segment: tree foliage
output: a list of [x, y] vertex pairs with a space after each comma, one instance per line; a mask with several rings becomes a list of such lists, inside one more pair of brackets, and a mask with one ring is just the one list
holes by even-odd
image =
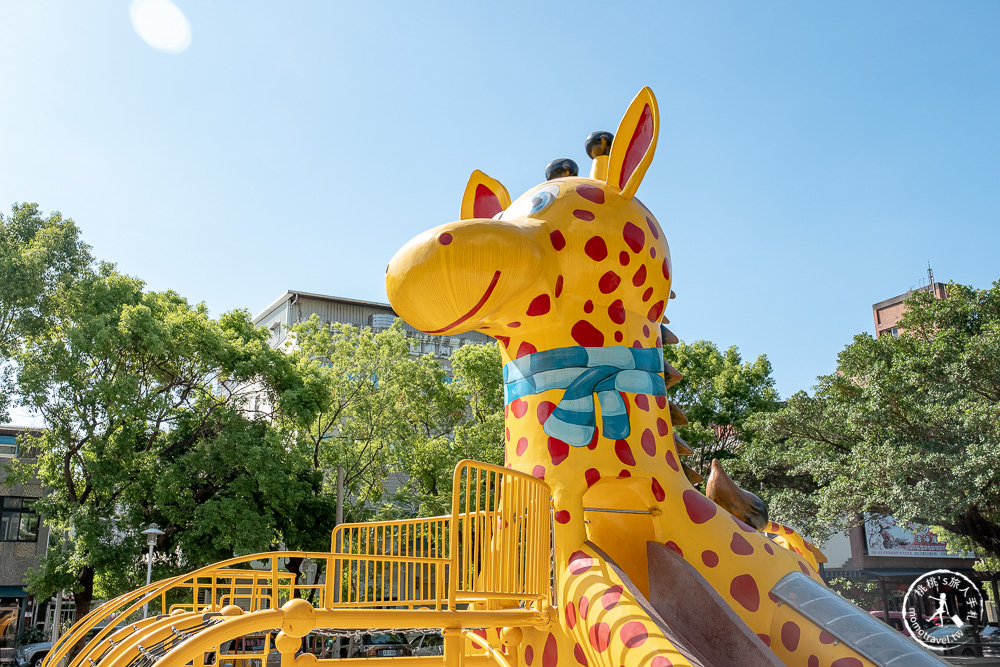
[[681, 343], [663, 348], [665, 359], [683, 375], [683, 379], [669, 389], [669, 399], [681, 408], [688, 420], [688, 425], [677, 427], [677, 432], [695, 452], [687, 461], [688, 465], [707, 476], [713, 458], [723, 460], [732, 458], [748, 436], [747, 421], [754, 413], [777, 410], [777, 397], [770, 363], [764, 354], [752, 362], [744, 361], [736, 347], [732, 346], [723, 351], [710, 341], [697, 341], [690, 344]]
[[[44, 218], [36, 204], [14, 204], [9, 218], [0, 213], [0, 363], [7, 362], [17, 350], [25, 336], [37, 335], [49, 325], [59, 308], [66, 289], [89, 267], [91, 260], [88, 246], [82, 242], [78, 229], [72, 219], [64, 219], [57, 211]], [[0, 390], [0, 421], [7, 421], [6, 411], [12, 391], [10, 367], [4, 365], [4, 382]]]
[[84, 615], [103, 573], [124, 573], [115, 580], [104, 577], [108, 595], [137, 584], [128, 574], [142, 571], [137, 561], [144, 550], [140, 531], [152, 520], [164, 524], [157, 552], [178, 566], [269, 546], [279, 540], [282, 507], [313, 482], [310, 471], [282, 465], [290, 453], [280, 434], [270, 433], [272, 416], [252, 409], [251, 401], [266, 395], [268, 406], [293, 414], [311, 409], [309, 393], [287, 356], [268, 346], [266, 333], [253, 326], [246, 311], [236, 311], [213, 321], [203, 305], [193, 306], [173, 292], [146, 292], [141, 281], [121, 274], [108, 264], [79, 280], [68, 293], [50, 328], [26, 337], [18, 356], [20, 389], [24, 402], [42, 416], [45, 430], [28, 444], [40, 451], [36, 464], [21, 462], [14, 467], [15, 479], [25, 481], [35, 475], [50, 492], [37, 505], [51, 529], [66, 542], [53, 545], [31, 583], [34, 594], [45, 594], [57, 586], [76, 590], [76, 617]]
[[785, 519], [823, 533], [845, 525], [863, 512], [891, 513], [899, 519], [936, 525], [969, 540], [982, 555], [1000, 556], [1000, 332], [1000, 282], [985, 291], [951, 283], [943, 300], [918, 291], [907, 302], [898, 337], [859, 335], [838, 356], [838, 373], [819, 378], [814, 397], [796, 393], [779, 413], [764, 415], [757, 423], [761, 436], [741, 457], [739, 474], [760, 484]]

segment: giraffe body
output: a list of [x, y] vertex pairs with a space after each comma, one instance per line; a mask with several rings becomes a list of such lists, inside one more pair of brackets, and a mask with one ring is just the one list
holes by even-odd
[[[654, 666], [712, 664], [678, 645], [648, 610], [650, 586], [646, 544], [657, 543], [681, 555], [748, 627], [766, 658], [792, 665], [855, 667], [874, 664], [821, 630], [769, 592], [789, 572], [800, 572], [821, 581], [806, 561], [730, 515], [690, 485], [678, 455], [661, 373], [659, 391], [633, 389], [648, 381], [651, 371], [636, 370], [636, 351], [651, 350], [662, 359], [661, 319], [671, 292], [672, 269], [666, 235], [654, 216], [634, 195], [655, 151], [658, 123], [657, 103], [648, 88], [642, 90], [625, 113], [608, 156], [597, 156], [591, 178], [568, 176], [546, 181], [511, 202], [502, 184], [474, 171], [463, 198], [461, 219], [419, 234], [398, 252], [387, 269], [387, 290], [395, 311], [414, 326], [429, 333], [454, 334], [476, 328], [499, 340], [507, 386], [505, 465], [545, 479], [553, 493], [556, 587], [560, 622], [548, 631], [525, 630], [519, 658], [530, 667], [563, 665]], [[607, 361], [613, 368], [589, 395], [585, 380], [599, 376]], [[680, 589], [678, 596], [700, 594]]]

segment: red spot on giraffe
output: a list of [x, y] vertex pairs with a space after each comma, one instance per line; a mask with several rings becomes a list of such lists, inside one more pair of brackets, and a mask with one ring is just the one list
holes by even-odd
[[516, 418], [521, 418], [526, 414], [528, 406], [527, 402], [522, 399], [516, 399], [509, 404], [512, 412]]
[[664, 302], [661, 300], [653, 304], [649, 311], [647, 315], [647, 319], [654, 322], [659, 321], [662, 315], [664, 307]]
[[629, 478], [631, 477], [631, 473], [630, 471], [626, 469], [621, 469], [618, 475], [619, 480], [620, 479]]
[[673, 451], [669, 449], [666, 453], [665, 458], [668, 465], [675, 471], [679, 471], [679, 466]]
[[529, 305], [526, 314], [529, 316], [538, 316], [543, 315], [549, 312], [551, 307], [549, 295], [547, 294], [543, 294], [534, 298]]
[[507, 324], [507, 326], [511, 328], [517, 328], [522, 325], [521, 324], [521, 323], [517, 321], [514, 321]]
[[717, 507], [715, 503], [693, 489], [688, 489], [683, 492], [682, 497], [686, 511], [689, 517], [694, 523], [699, 524], [705, 523], [715, 515], [717, 511]]
[[624, 588], [620, 585], [616, 585], [609, 588], [601, 597], [601, 605], [607, 610], [609, 610], [618, 604]]
[[760, 633], [757, 633], [758, 638], [767, 646], [770, 647], [771, 643], [771, 639], [769, 635]]
[[820, 643], [825, 644], [832, 644], [836, 639], [833, 635], [824, 630], [820, 631], [819, 639]]
[[657, 254], [656, 249], [655, 247], [650, 247], [649, 249], [649, 253], [651, 258], [655, 259]]
[[608, 315], [613, 322], [617, 324], [621, 324], [625, 323], [626, 313], [623, 303], [621, 299], [616, 299], [608, 308]]
[[632, 344], [632, 347], [636, 349], [642, 349], [642, 342], [638, 340], [634, 340]]
[[704, 550], [701, 555], [702, 562], [709, 568], [713, 568], [717, 566], [719, 562], [719, 557], [714, 551], [710, 550]]
[[663, 656], [655, 656], [652, 660], [649, 667], [674, 667], [672, 661], [667, 658]]
[[638, 621], [629, 621], [623, 626], [619, 634], [622, 641], [626, 648], [634, 648], [642, 645], [648, 639], [648, 632], [644, 624]]
[[751, 612], [756, 612], [760, 605], [760, 595], [757, 583], [753, 576], [749, 574], [737, 575], [731, 582], [730, 587], [730, 595], [743, 607]]
[[666, 541], [665, 546], [683, 557], [683, 552], [679, 545], [672, 541]]
[[652, 287], [648, 287], [644, 292], [642, 296], [642, 301], [644, 302], [648, 302], [652, 295], [654, 291]]
[[575, 209], [573, 212], [573, 216], [579, 219], [586, 221], [593, 221], [596, 217], [594, 213], [588, 210], [582, 209]]
[[800, 561], [799, 560], [798, 565], [800, 569], [804, 574], [809, 575], [810, 573], [809, 569], [804, 562]]
[[526, 437], [520, 437], [516, 445], [516, 454], [521, 457], [528, 448], [528, 441]]
[[646, 280], [646, 269], [645, 265], [640, 265], [634, 274], [632, 278], [632, 282], [634, 286], [638, 287], [642, 285]]
[[619, 255], [619, 262], [622, 266], [626, 266], [630, 263], [630, 258], [629, 254], [625, 251], [621, 251]]
[[666, 421], [662, 418], [658, 418], [656, 423], [657, 431], [660, 436], [666, 436], [669, 432], [669, 427]]
[[590, 468], [585, 471], [585, 479], [587, 483], [588, 488], [594, 484], [601, 479], [600, 472], [595, 468]]
[[845, 657], [835, 660], [832, 664], [831, 662], [831, 667], [862, 667], [863, 665], [862, 661], [856, 658], [852, 657]]
[[743, 536], [738, 533], [734, 533], [730, 544], [730, 548], [733, 553], [739, 555], [751, 555], [754, 551], [753, 547]]
[[554, 291], [554, 295], [557, 299], [560, 296], [563, 288], [563, 276], [559, 275], [557, 278]]
[[574, 647], [574, 657], [579, 664], [585, 667], [590, 667], [583, 649], [578, 642]]
[[582, 197], [596, 204], [604, 204], [605, 199], [603, 190], [596, 186], [585, 184], [581, 184], [576, 187], [576, 192]]
[[587, 300], [584, 305], [584, 312], [588, 314], [592, 313], [594, 309], [594, 304], [592, 300]]
[[533, 661], [534, 655], [534, 651], [532, 646], [528, 645], [525, 649], [524, 655], [525, 663], [530, 667]]
[[656, 223], [647, 215], [645, 219], [650, 232], [655, 240], [659, 238], [659, 232]]
[[547, 446], [553, 465], [558, 465], [564, 461], [568, 456], [569, 450], [569, 445], [560, 439], [549, 437], [547, 442]]
[[588, 443], [587, 448], [588, 450], [592, 450], [596, 449], [598, 440], [600, 436], [600, 429], [595, 427], [594, 433], [591, 439], [590, 443]]
[[767, 594], [768, 599], [773, 603], [776, 604], [780, 604], [780, 599], [771, 592], [769, 591]]
[[505, 348], [509, 346], [510, 342], [510, 337], [499, 335], [493, 337], [502, 344], [503, 344]]
[[559, 510], [555, 512], [554, 517], [555, 521], [560, 524], [567, 524], [570, 520], [570, 512], [566, 510]]
[[[595, 559], [582, 550], [577, 550], [571, 554], [568, 560], [568, 568], [571, 574], [578, 575], [588, 570], [593, 567], [595, 563]], [[581, 600], [581, 614], [583, 609]], [[587, 617], [583, 613], [584, 618]]]
[[609, 294], [617, 289], [621, 282], [620, 276], [612, 271], [608, 271], [599, 279], [598, 286], [600, 290], [603, 294]]
[[670, 269], [668, 260], [665, 256], [662, 263], [662, 272], [665, 279], [670, 279]]
[[655, 396], [654, 399], [657, 405], [661, 409], [665, 409], [667, 406], [667, 398], [664, 396]]
[[801, 632], [800, 628], [794, 621], [789, 621], [784, 623], [781, 629], [781, 642], [788, 651], [795, 651], [799, 643]]
[[635, 403], [637, 407], [644, 411], [649, 411], [649, 404], [648, 397], [644, 394], [637, 394], [635, 398]]
[[814, 655], [810, 655], [807, 662], [807, 667], [819, 667], [819, 661], [818, 657]]
[[571, 337], [580, 345], [586, 347], [600, 347], [604, 345], [604, 334], [588, 321], [583, 320], [579, 320], [571, 327]]
[[556, 407], [556, 404], [550, 401], [543, 401], [536, 407], [536, 415], [540, 424], [544, 424]]
[[616, 331], [614, 335], [614, 338], [616, 342], [622, 342], [623, 338], [623, 333], [620, 331]]
[[565, 611], [565, 616], [567, 625], [569, 629], [573, 629], [577, 622], [576, 610], [573, 601], [569, 601], [566, 606]]
[[640, 442], [643, 449], [649, 456], [655, 456], [656, 448], [655, 437], [649, 429], [645, 429], [641, 435]]
[[537, 352], [537, 348], [533, 345], [527, 341], [523, 341], [519, 346], [516, 354], [516, 358], [520, 358], [528, 355]]
[[449, 245], [453, 240], [453, 234], [446, 232], [439, 235], [438, 240], [441, 245]]
[[611, 632], [609, 624], [604, 622], [599, 622], [591, 626], [588, 636], [591, 645], [597, 652], [603, 652], [608, 648]]
[[645, 233], [636, 225], [631, 222], [626, 222], [623, 232], [623, 236], [626, 243], [633, 253], [639, 253], [645, 245]]
[[566, 245], [566, 241], [560, 230], [555, 230], [550, 233], [550, 241], [553, 247], [557, 251], [562, 250]]
[[764, 548], [767, 553], [771, 555], [774, 555], [774, 551], [773, 549], [769, 543], [764, 543]]
[[626, 440], [618, 439], [615, 444], [615, 452], [620, 461], [630, 466], [635, 466], [636, 462], [634, 456], [628, 443]]
[[607, 257], [608, 253], [606, 244], [603, 238], [598, 236], [593, 236], [586, 243], [584, 249], [588, 257], [595, 261], [602, 261]]
[[657, 479], [653, 478], [651, 484], [651, 490], [655, 499], [661, 503], [665, 498], [665, 494], [664, 490], [660, 484]]
[[578, 605], [579, 613], [581, 618], [586, 620], [588, 616], [589, 610], [589, 598], [585, 595], [580, 598]]
[[542, 656], [542, 667], [558, 667], [558, 648], [555, 636], [550, 632], [544, 646]]
[[544, 480], [545, 474], [545, 470], [544, 466], [536, 465], [532, 471], [532, 475], [539, 479]]

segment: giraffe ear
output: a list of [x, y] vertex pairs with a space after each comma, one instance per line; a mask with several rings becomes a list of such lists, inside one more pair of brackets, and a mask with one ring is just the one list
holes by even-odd
[[504, 186], [498, 181], [488, 176], [479, 170], [475, 170], [471, 175], [464, 194], [461, 205], [461, 219], [482, 218], [491, 218], [508, 207], [511, 202], [510, 195]]
[[658, 109], [655, 97], [649, 87], [644, 87], [633, 100], [621, 121], [614, 138], [609, 159], [607, 183], [618, 188], [625, 198], [633, 198], [654, 155], [658, 132]]

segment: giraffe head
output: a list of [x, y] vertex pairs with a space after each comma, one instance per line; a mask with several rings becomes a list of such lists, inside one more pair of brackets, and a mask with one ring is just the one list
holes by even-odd
[[653, 157], [658, 131], [658, 109], [652, 92], [645, 87], [631, 103], [619, 126], [609, 155], [597, 150], [590, 179], [566, 174], [535, 186], [512, 202], [502, 184], [478, 171], [472, 174], [462, 200], [461, 219], [419, 234], [395, 254], [388, 267], [386, 280], [388, 297], [398, 314], [418, 329], [434, 334], [453, 334], [476, 329], [498, 339], [506, 362], [538, 351], [572, 346], [650, 348], [660, 347], [660, 320], [670, 292], [671, 265], [666, 241], [657, 220], [634, 195]]

